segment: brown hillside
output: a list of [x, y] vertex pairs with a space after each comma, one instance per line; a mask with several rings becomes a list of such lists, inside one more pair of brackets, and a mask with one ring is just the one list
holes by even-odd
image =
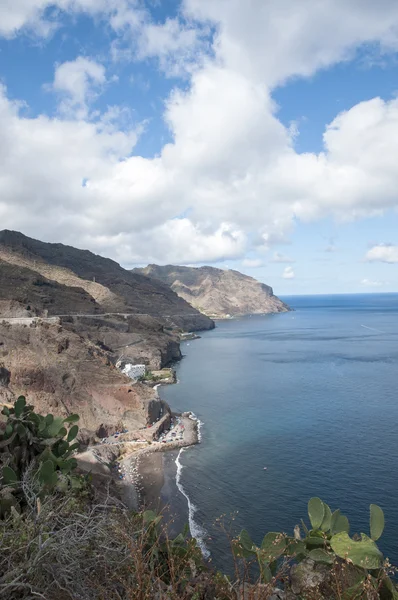
[[169, 265], [167, 266], [150, 265], [145, 268], [138, 270], [143, 274], [166, 283], [182, 298], [188, 302], [195, 308], [209, 316], [217, 318], [250, 314], [278, 313], [290, 310], [287, 305], [274, 295], [271, 287], [237, 271], [231, 270], [223, 270], [207, 266], [196, 268]]

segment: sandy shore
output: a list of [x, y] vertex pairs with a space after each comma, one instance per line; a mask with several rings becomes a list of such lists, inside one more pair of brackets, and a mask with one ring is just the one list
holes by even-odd
[[[136, 508], [148, 508], [154, 510], [162, 510], [163, 508], [160, 498], [160, 493], [164, 484], [163, 461], [164, 452], [172, 450], [176, 450], [197, 444], [199, 440], [198, 431], [198, 421], [191, 417], [191, 413], [184, 413], [184, 415], [178, 417], [180, 423], [175, 423], [174, 427], [163, 437], [165, 441], [153, 442], [149, 447], [139, 450], [132, 455], [127, 456], [120, 464], [121, 472], [124, 476], [124, 481], [134, 487], [138, 506]], [[171, 434], [176, 433], [175, 439]]]
[[[150, 446], [135, 451], [127, 455], [118, 465], [119, 474], [124, 478], [120, 483], [123, 498], [128, 506], [133, 509], [146, 508], [160, 511], [164, 508], [161, 504], [160, 495], [164, 483], [163, 460], [164, 452], [194, 445], [198, 442], [198, 421], [190, 416], [191, 413], [184, 413], [183, 416], [178, 417], [179, 421], [163, 438], [164, 441], [153, 442]], [[130, 492], [126, 488], [130, 488]]]

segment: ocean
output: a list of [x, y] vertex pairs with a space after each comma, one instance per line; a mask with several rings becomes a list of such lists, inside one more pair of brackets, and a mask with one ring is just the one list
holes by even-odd
[[351, 531], [369, 533], [369, 503], [379, 504], [386, 513], [386, 530], [378, 544], [385, 555], [398, 565], [398, 431], [398, 294], [307, 296], [283, 298], [295, 311], [283, 314], [250, 317], [218, 322], [215, 330], [203, 333], [201, 339], [183, 343], [184, 358], [176, 367], [179, 384], [161, 389], [161, 396], [177, 411], [192, 410], [202, 422], [200, 446], [165, 455], [165, 483], [161, 496], [176, 516], [176, 528], [189, 520], [191, 532], [218, 567], [228, 569], [230, 558], [228, 536], [220, 529], [219, 518], [234, 533], [245, 527], [259, 544], [267, 531], [282, 531], [292, 534], [294, 526], [307, 516], [307, 502], [310, 497], [319, 496], [334, 509], [339, 508], [350, 519]]

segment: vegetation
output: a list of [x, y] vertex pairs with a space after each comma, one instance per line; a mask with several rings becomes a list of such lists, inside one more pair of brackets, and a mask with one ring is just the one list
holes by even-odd
[[137, 513], [127, 510], [118, 498], [112, 482], [98, 484], [79, 474], [78, 463], [72, 454], [77, 451], [78, 415], [71, 415], [66, 420], [52, 415], [40, 416], [21, 396], [12, 408], [3, 408], [3, 431], [0, 436], [0, 599], [21, 600], [42, 598], [49, 600], [261, 600], [281, 598], [288, 600], [355, 600], [398, 599], [398, 594], [390, 577], [392, 570], [376, 544], [384, 529], [384, 514], [376, 504], [370, 506], [370, 535], [349, 537], [349, 520], [338, 511], [333, 512], [318, 498], [312, 498], [307, 506], [311, 526], [296, 527], [294, 536], [273, 532], [266, 534], [260, 547], [255, 545], [246, 531], [231, 539], [232, 555], [235, 568], [234, 578], [215, 572], [204, 561], [195, 541], [189, 537], [187, 528], [172, 540], [161, 516], [149, 511]]
[[70, 487], [80, 487], [82, 481], [72, 473], [77, 465], [76, 459], [70, 455], [79, 447], [79, 443], [73, 443], [78, 433], [79, 429], [76, 423], [79, 419], [78, 415], [73, 414], [64, 419], [49, 414], [44, 416], [35, 413], [32, 405], [27, 405], [25, 397], [21, 396], [17, 400], [12, 408], [4, 407], [2, 412], [7, 418], [4, 431], [0, 436], [0, 461], [2, 480], [0, 495], [0, 516], [4, 516], [13, 508], [19, 512], [29, 500], [25, 493], [26, 479], [29, 477], [30, 491], [36, 497], [41, 499], [55, 488], [65, 491]]
[[[294, 561], [298, 566], [295, 570], [299, 574], [317, 564], [324, 565], [323, 590], [321, 597], [350, 599], [361, 598], [378, 598], [379, 591], [383, 598], [398, 600], [398, 592], [389, 576], [392, 571], [388, 562], [383, 560], [383, 556], [376, 543], [383, 533], [384, 527], [384, 514], [381, 508], [375, 504], [370, 505], [370, 537], [363, 533], [349, 537], [349, 520], [338, 510], [332, 512], [328, 505], [318, 498], [311, 498], [308, 504], [308, 513], [311, 525], [310, 530], [302, 520], [303, 538], [299, 526], [296, 526], [294, 538], [285, 534], [271, 532], [266, 534], [259, 548], [254, 544], [247, 531], [243, 530], [233, 544], [234, 555], [240, 558], [255, 558], [259, 568], [261, 580], [266, 584], [273, 582], [282, 559]], [[306, 562], [306, 568], [299, 568], [302, 562]]]

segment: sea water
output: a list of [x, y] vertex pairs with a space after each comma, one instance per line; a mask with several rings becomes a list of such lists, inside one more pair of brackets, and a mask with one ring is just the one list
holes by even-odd
[[284, 298], [296, 312], [216, 322], [216, 330], [203, 333], [201, 339], [182, 344], [184, 358], [177, 366], [178, 384], [161, 390], [161, 394], [176, 411], [193, 410], [203, 423], [201, 444], [177, 455], [166, 456], [166, 486], [162, 494], [177, 516], [178, 526], [189, 521], [192, 534], [197, 538], [204, 552], [208, 551], [217, 565], [228, 568], [230, 554], [227, 536], [219, 529], [218, 518], [226, 514], [225, 522], [235, 532], [245, 527], [258, 544], [267, 531], [284, 531], [292, 535], [294, 526], [307, 515], [307, 500], [318, 495], [334, 509], [339, 508], [350, 520], [352, 532], [369, 532], [369, 503], [378, 503], [385, 510], [386, 528], [379, 547], [398, 565], [398, 295], [366, 295], [297, 297]]

